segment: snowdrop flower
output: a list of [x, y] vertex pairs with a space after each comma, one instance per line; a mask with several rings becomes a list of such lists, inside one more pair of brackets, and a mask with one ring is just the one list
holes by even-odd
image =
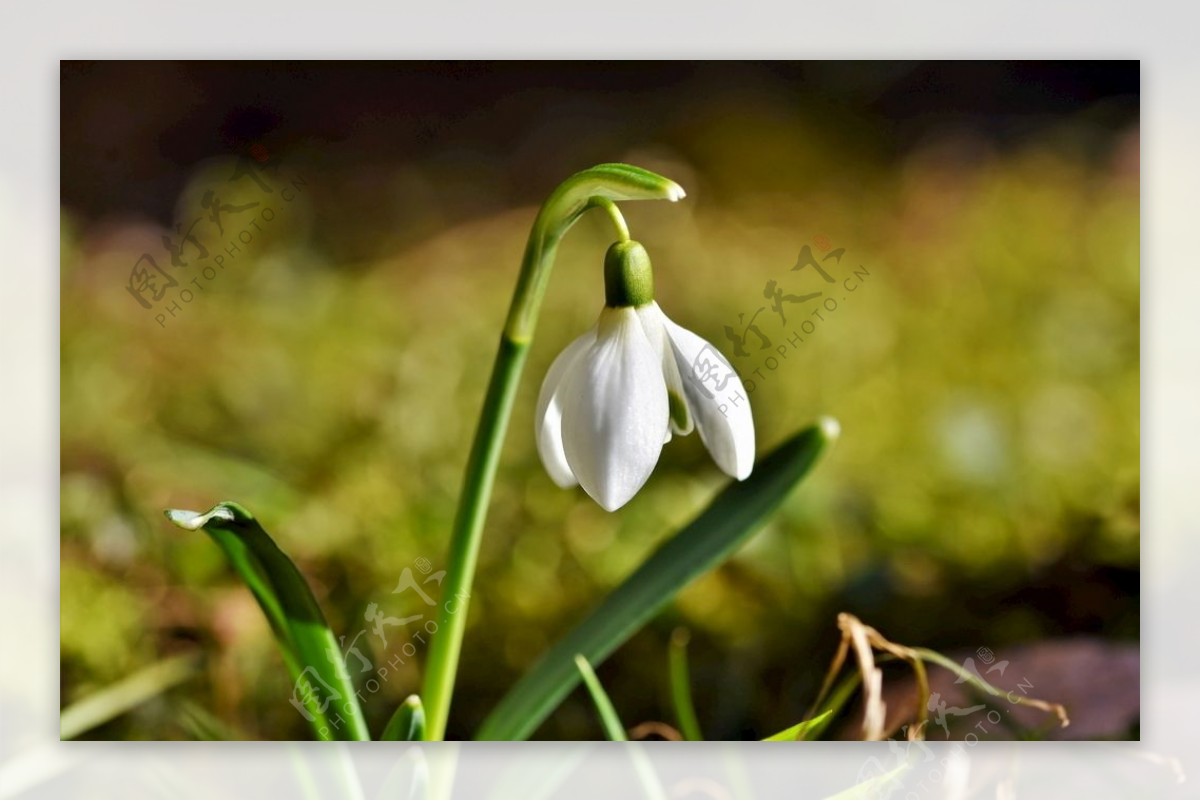
[[563, 489], [579, 484], [602, 507], [611, 512], [626, 504], [645, 484], [672, 434], [685, 435], [696, 429], [720, 470], [741, 481], [752, 471], [755, 449], [753, 421], [743, 384], [724, 357], [707, 341], [671, 321], [653, 300], [653, 281], [649, 256], [639, 243], [625, 240], [610, 247], [605, 259], [606, 303], [595, 326], [569, 345], [551, 365], [540, 392], [535, 419], [537, 447], [547, 473]]

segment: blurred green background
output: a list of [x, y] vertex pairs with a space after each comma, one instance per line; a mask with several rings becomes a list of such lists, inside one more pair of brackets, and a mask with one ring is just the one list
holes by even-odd
[[[172, 654], [202, 651], [202, 670], [175, 690], [85, 735], [109, 740], [196, 737], [197, 709], [208, 710], [238, 737], [308, 738], [267, 625], [210, 540], [169, 526], [161, 511], [237, 500], [253, 511], [307, 576], [334, 629], [379, 664], [407, 637], [392, 627], [384, 649], [365, 617], [371, 604], [396, 619], [423, 612], [420, 597], [393, 593], [404, 568], [442, 570], [454, 503], [499, 330], [536, 205], [566, 175], [600, 161], [628, 161], [673, 177], [689, 191], [684, 203], [624, 204], [629, 227], [655, 260], [658, 302], [670, 317], [715, 343], [750, 382], [760, 454], [823, 413], [841, 420], [842, 440], [770, 524], [720, 570], [706, 576], [598, 670], [625, 721], [671, 720], [665, 647], [674, 626], [692, 630], [692, 674], [701, 723], [710, 739], [762, 737], [798, 721], [814, 697], [837, 641], [836, 612], [851, 611], [894, 641], [948, 650], [1005, 649], [1081, 635], [1136, 647], [1139, 629], [1139, 66], [1128, 63], [153, 63], [62, 64], [61, 461], [61, 699], [64, 707]], [[669, 534], [697, 513], [725, 481], [695, 436], [670, 442], [646, 488], [619, 514], [606, 514], [580, 491], [557, 490], [539, 464], [532, 436], [532, 406], [549, 361], [595, 319], [603, 299], [601, 262], [611, 234], [602, 219], [586, 216], [563, 243], [506, 443], [482, 551], [449, 736], [466, 737], [516, 677]], [[420, 646], [365, 703], [374, 731], [420, 682]], [[600, 737], [589, 700], [577, 691], [538, 732], [544, 738]], [[127, 288], [141, 254], [154, 258], [162, 297], [144, 308]], [[819, 300], [784, 305], [785, 324], [765, 293], [771, 280], [785, 293], [825, 292]], [[752, 333], [738, 357], [724, 328], [741, 331], [754, 314], [769, 350]], [[805, 245], [820, 257], [835, 283], [794, 265]], [[196, 223], [175, 267], [162, 236], [178, 244]]]

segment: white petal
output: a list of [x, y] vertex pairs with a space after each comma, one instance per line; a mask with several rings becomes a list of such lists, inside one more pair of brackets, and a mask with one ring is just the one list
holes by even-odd
[[566, 347], [551, 365], [545, 377], [539, 394], [535, 416], [535, 435], [538, 451], [545, 469], [553, 481], [562, 488], [570, 488], [578, 483], [567, 462], [563, 448], [561, 395], [562, 381], [568, 370], [596, 339], [596, 328], [594, 327]]
[[662, 361], [662, 370], [668, 393], [669, 412], [671, 424], [667, 437], [668, 442], [672, 432], [679, 435], [690, 434], [694, 426], [689, 410], [679, 369], [664, 324], [667, 319], [655, 301], [637, 308], [646, 336], [659, 354]]
[[748, 397], [741, 380], [725, 358], [707, 341], [676, 324], [664, 315], [663, 321], [681, 375], [686, 396], [702, 440], [720, 469], [739, 480], [744, 480], [752, 471], [755, 453], [754, 427]]
[[568, 369], [561, 388], [563, 446], [567, 462], [583, 489], [605, 509], [612, 511], [627, 503], [646, 482], [658, 460], [668, 427], [668, 400], [659, 356], [645, 335], [636, 312], [630, 308], [604, 308], [598, 321], [596, 341]]

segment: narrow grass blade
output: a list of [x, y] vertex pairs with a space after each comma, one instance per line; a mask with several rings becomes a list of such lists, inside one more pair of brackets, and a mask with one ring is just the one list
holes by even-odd
[[832, 716], [834, 710], [828, 710], [815, 717], [796, 724], [763, 740], [768, 742], [783, 741], [813, 740], [827, 726], [827, 719]]
[[945, 668], [970, 685], [994, 697], [1004, 698], [1011, 703], [1032, 707], [1055, 715], [1061, 727], [1067, 727], [1070, 723], [1066, 708], [1062, 704], [1050, 702], [1020, 694], [1005, 691], [995, 687], [978, 675], [935, 651], [923, 648], [911, 649], [921, 658]]
[[251, 739], [233, 727], [222, 721], [205, 708], [188, 699], [181, 699], [177, 705], [177, 719], [179, 723], [194, 739], [202, 741], [242, 741]]
[[481, 740], [525, 740], [580, 681], [573, 659], [579, 653], [592, 664], [599, 664], [665, 607], [684, 586], [723, 562], [768, 519], [794, 487], [813, 467], [821, 453], [837, 437], [838, 423], [827, 418], [790, 438], [759, 462], [748, 480], [730, 483], [697, 518], [672, 537], [536, 664], [508, 693], [482, 724], [475, 737]]
[[690, 690], [690, 674], [687, 658], [687, 645], [691, 637], [685, 629], [679, 628], [673, 632], [669, 647], [669, 671], [671, 692], [677, 720], [681, 732], [686, 740], [693, 741], [703, 740]]
[[596, 707], [603, 728], [608, 739], [612, 741], [627, 741], [626, 731], [618, 716], [612, 703], [587, 660], [581, 655], [576, 655], [574, 660], [578, 671]]
[[127, 712], [193, 676], [198, 671], [199, 659], [196, 653], [168, 658], [145, 668], [63, 709], [60, 716], [60, 739], [65, 740], [73, 739]]
[[425, 721], [424, 711], [420, 698], [415, 694], [409, 696], [396, 710], [386, 727], [380, 739], [386, 741], [415, 741], [424, 739]]
[[[309, 721], [318, 737], [324, 739], [368, 740], [369, 735], [354, 688], [341, 656], [341, 650], [306, 582], [295, 566], [247, 510], [235, 503], [223, 502], [204, 514], [181, 510], [167, 510], [166, 515], [173, 523], [187, 530], [203, 529], [223, 550], [235, 570], [255, 596], [274, 630], [295, 685], [291, 702]], [[327, 709], [337, 712], [332, 719], [325, 714]]]
[[[844, 708], [861, 683], [861, 675], [857, 672], [853, 672], [844, 679], [836, 688], [823, 705], [825, 709], [823, 713], [812, 716], [809, 720], [810, 726], [806, 733], [806, 739], [817, 740], [833, 721], [835, 716]], [[881, 662], [891, 658], [890, 656], [880, 660]]]
[[582, 655], [576, 655], [574, 660], [578, 671], [595, 705], [607, 738], [611, 741], [625, 742], [635, 773], [638, 777], [647, 799], [661, 799], [665, 797], [661, 783], [651, 761], [643, 750], [641, 743], [629, 743], [626, 731], [609, 697], [603, 688], [590, 664]]

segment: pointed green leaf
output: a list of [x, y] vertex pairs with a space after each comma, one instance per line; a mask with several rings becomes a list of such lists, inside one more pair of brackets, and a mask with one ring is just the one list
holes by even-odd
[[837, 421], [827, 418], [792, 437], [760, 461], [746, 481], [730, 483], [696, 519], [664, 543], [655, 553], [618, 587], [594, 611], [546, 653], [536, 665], [509, 692], [486, 719], [475, 736], [481, 740], [526, 739], [581, 680], [573, 659], [578, 653], [593, 664], [599, 664], [665, 607], [684, 586], [723, 562], [770, 517], [797, 483], [809, 472], [824, 449], [838, 436]]
[[[829, 726], [854, 694], [861, 682], [861, 674], [855, 671], [842, 680], [823, 704], [816, 704], [808, 714], [812, 715], [816, 708], [824, 707], [824, 712], [814, 716], [807, 722], [809, 726], [807, 730], [805, 739], [816, 740]], [[888, 661], [892, 656], [886, 654], [880, 657], [879, 662]]]
[[828, 718], [833, 714], [833, 710], [829, 710], [811, 719], [798, 723], [763, 740], [766, 741], [786, 741], [809, 740], [814, 739], [825, 727]]
[[419, 697], [414, 694], [409, 696], [396, 710], [386, 727], [380, 739], [386, 741], [416, 741], [424, 739], [425, 719], [423, 706]]
[[240, 578], [246, 583], [263, 610], [279, 642], [284, 659], [295, 683], [292, 702], [305, 716], [320, 739], [368, 740], [369, 736], [354, 688], [341, 656], [341, 650], [306, 582], [295, 566], [247, 510], [234, 502], [222, 502], [205, 514], [182, 510], [166, 510], [166, 517], [178, 526], [188, 530], [203, 529], [222, 549]]

